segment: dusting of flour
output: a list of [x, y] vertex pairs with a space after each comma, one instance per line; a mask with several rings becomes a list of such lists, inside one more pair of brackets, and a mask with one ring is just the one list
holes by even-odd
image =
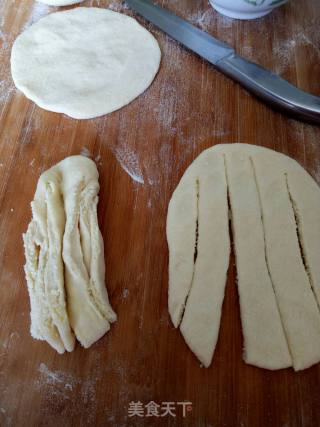
[[[87, 376], [80, 378], [71, 373], [53, 369], [45, 363], [41, 362], [38, 367], [38, 377], [32, 385], [42, 396], [42, 404], [44, 412], [44, 416], [51, 416], [52, 406], [59, 407], [65, 407], [68, 415], [74, 413], [81, 413], [82, 418], [86, 420], [85, 425], [95, 425], [95, 417], [98, 410], [98, 384], [103, 377], [108, 378], [117, 377], [120, 381], [121, 385], [118, 393], [120, 405], [124, 407], [128, 404], [129, 399], [128, 392], [129, 391], [127, 373], [129, 367], [119, 360], [110, 360], [107, 365], [101, 360], [99, 355], [96, 354], [95, 360], [90, 362], [90, 372], [88, 371]], [[111, 412], [106, 410], [110, 418], [109, 426], [119, 426]], [[123, 298], [128, 298], [129, 291], [125, 288]], [[6, 408], [0, 407], [2, 413]]]
[[[121, 146], [119, 147], [112, 148], [112, 152], [116, 158], [123, 170], [125, 170], [128, 175], [137, 183], [144, 184], [144, 180], [137, 154], [128, 147], [126, 146]], [[85, 145], [80, 151], [80, 155], [84, 156], [88, 158], [92, 158], [92, 155], [89, 149]], [[101, 155], [99, 154], [94, 159], [97, 164], [101, 164]]]
[[40, 2], [35, 1], [32, 8], [31, 13], [23, 29], [24, 30], [26, 29], [33, 24], [43, 17], [50, 13], [50, 12], [53, 8], [43, 3], [38, 3]]
[[125, 288], [122, 293], [122, 298], [123, 300], [127, 299], [130, 293], [129, 289]]
[[47, 385], [63, 384], [66, 389], [72, 390], [77, 382], [72, 376], [61, 371], [51, 371], [44, 363], [40, 363], [39, 368], [38, 370], [41, 375], [41, 378], [38, 383], [40, 385], [46, 384]]
[[[277, 58], [277, 67], [276, 72], [280, 73], [284, 71], [288, 66], [294, 62], [295, 58], [295, 52], [296, 48], [300, 47], [304, 47], [308, 46], [312, 48], [313, 52], [319, 56], [320, 56], [320, 50], [319, 46], [312, 40], [304, 30], [297, 25], [297, 30], [294, 35], [293, 39], [287, 39], [275, 44], [272, 51], [273, 56]], [[313, 35], [317, 33], [314, 31]]]
[[91, 154], [88, 148], [84, 146], [81, 150], [80, 153], [80, 155], [84, 156], [88, 158], [91, 158]]
[[129, 10], [129, 8], [126, 3], [125, 3], [121, 1], [111, 1], [107, 7], [111, 10], [117, 12], [123, 12], [125, 10]]
[[[67, 401], [72, 401], [75, 390], [80, 394], [82, 402], [87, 404], [85, 409], [87, 418], [93, 417], [96, 410], [96, 384], [99, 378], [96, 372], [91, 378], [83, 379], [79, 379], [68, 373], [58, 370], [52, 370], [44, 363], [40, 363], [38, 368], [39, 376], [35, 383], [35, 387], [46, 395], [49, 400], [53, 400], [57, 403]], [[80, 400], [77, 404], [81, 405]]]
[[12, 81], [10, 72], [9, 63], [8, 59], [10, 55], [11, 46], [13, 42], [13, 37], [4, 31], [1, 24], [0, 27], [0, 118], [1, 118], [4, 107], [7, 101], [13, 93], [15, 89]]
[[121, 166], [136, 183], [144, 184], [144, 180], [141, 169], [139, 163], [137, 155], [134, 151], [131, 151], [128, 147], [124, 146], [125, 147], [115, 147], [113, 153]]

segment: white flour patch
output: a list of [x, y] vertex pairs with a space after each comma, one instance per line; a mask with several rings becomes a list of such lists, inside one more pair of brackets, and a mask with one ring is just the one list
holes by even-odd
[[121, 1], [113, 1], [106, 7], [111, 10], [117, 12], [123, 12], [125, 10], [129, 10], [129, 8], [126, 3], [125, 3]]
[[154, 178], [149, 177], [148, 180], [149, 185], [153, 186], [155, 183]]
[[96, 159], [94, 159], [97, 164], [101, 165], [102, 163], [101, 155], [99, 154], [94, 158]]
[[62, 374], [58, 374], [58, 372], [54, 372], [49, 370], [47, 366], [43, 363], [41, 363], [38, 370], [45, 378], [45, 383], [48, 384], [53, 384], [58, 382], [59, 383], [63, 382], [63, 379], [61, 378]]
[[273, 47], [272, 52], [273, 56], [277, 57], [277, 65], [278, 63], [276, 70], [278, 73], [282, 71], [292, 62], [294, 53], [294, 50], [296, 46], [296, 41], [292, 39], [293, 40], [286, 40], [280, 44], [277, 45]]
[[67, 389], [71, 389], [72, 390], [75, 385], [79, 382], [70, 375], [65, 373], [61, 371], [51, 371], [44, 363], [40, 363], [38, 371], [39, 371], [41, 375], [41, 378], [39, 382], [38, 381], [39, 386], [43, 385], [44, 384], [48, 385], [65, 384], [65, 388]]
[[[9, 62], [8, 58], [10, 57], [10, 51], [13, 40], [12, 36], [9, 37], [4, 31], [0, 30], [0, 103], [2, 108], [5, 105], [8, 99], [15, 89], [11, 76]], [[1, 115], [1, 107], [0, 109], [0, 117]]]
[[95, 398], [96, 394], [95, 388], [96, 380], [92, 379], [93, 380], [85, 380], [81, 385], [81, 394], [83, 398], [83, 401], [86, 405], [86, 403], [95, 402]]
[[125, 288], [122, 293], [122, 299], [127, 299], [127, 296], [128, 298], [130, 292], [129, 291], [127, 288]]
[[301, 46], [305, 46], [309, 45], [312, 46], [312, 47], [319, 56], [320, 52], [320, 46], [316, 44], [319, 39], [320, 39], [319, 36], [316, 42], [315, 42], [308, 37], [307, 34], [302, 31], [299, 31], [295, 36], [296, 43]]
[[242, 56], [246, 57], [247, 58], [252, 58], [253, 54], [253, 50], [252, 46], [248, 45], [244, 45], [246, 46], [242, 46], [241, 51]]
[[8, 49], [9, 48], [9, 44], [7, 36], [4, 32], [0, 30], [0, 56], [3, 52], [3, 51]]
[[58, 402], [73, 401], [74, 391], [78, 393], [80, 397], [79, 401], [75, 403], [77, 411], [83, 410], [83, 405], [86, 405], [84, 411], [87, 419], [91, 419], [94, 415], [96, 411], [96, 384], [99, 377], [98, 372], [94, 373], [92, 378], [79, 379], [68, 373], [58, 370], [52, 370], [47, 367], [45, 363], [40, 363], [38, 370], [39, 374], [39, 377], [34, 384], [37, 390], [44, 394], [47, 400]]
[[90, 158], [91, 158], [91, 154], [88, 148], [87, 147], [83, 147], [80, 152], [80, 155]]
[[162, 132], [165, 131], [171, 136], [175, 135], [177, 131], [176, 125], [177, 111], [177, 105], [178, 101], [177, 90], [174, 84], [167, 82], [161, 90], [160, 99], [156, 106], [152, 111], [157, 114], [157, 121], [161, 126]]
[[23, 28], [23, 30], [27, 29], [30, 26], [49, 13], [52, 9], [51, 7], [45, 4], [35, 1], [30, 15], [27, 22], [26, 23]]
[[189, 15], [186, 19], [192, 24], [197, 26], [203, 30], [206, 30], [212, 23], [212, 19], [213, 13], [212, 9], [208, 9], [208, 10], [204, 12], [198, 11], [196, 13]]
[[117, 147], [112, 151], [121, 166], [136, 183], [144, 184], [144, 180], [141, 169], [139, 163], [138, 158], [136, 153], [125, 147]]
[[295, 59], [295, 51], [298, 49], [302, 49], [307, 47], [311, 48], [313, 54], [320, 55], [320, 38], [318, 28], [318, 24], [312, 21], [311, 20], [307, 27], [303, 27], [299, 24], [297, 24], [293, 37], [289, 39], [288, 38], [274, 46], [272, 52], [273, 55], [276, 59], [276, 63], [278, 64], [276, 68], [276, 72], [280, 73], [284, 71], [289, 65], [294, 63]]
[[[7, 100], [10, 96], [15, 90], [15, 89], [14, 85], [12, 81], [8, 79], [9, 80], [4, 80], [0, 81], [0, 102], [1, 104], [5, 104]], [[0, 56], [1, 58], [1, 54]]]
[[[4, 341], [2, 345], [5, 350], [9, 350], [11, 348], [15, 345], [19, 343], [18, 342], [20, 339], [20, 334], [17, 332], [12, 332], [8, 338]], [[13, 211], [12, 209], [11, 212]]]

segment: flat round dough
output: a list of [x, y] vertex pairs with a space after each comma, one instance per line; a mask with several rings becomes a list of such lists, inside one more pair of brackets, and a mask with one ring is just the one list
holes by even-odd
[[46, 4], [52, 6], [64, 6], [71, 5], [83, 2], [85, 0], [37, 0], [38, 2]]
[[159, 68], [161, 53], [159, 46], [155, 38], [134, 19], [123, 14], [100, 8], [79, 8], [51, 14], [37, 22], [18, 37], [13, 45], [11, 57], [11, 69], [14, 83], [27, 97], [46, 110], [63, 113], [77, 119], [85, 119], [97, 117], [114, 111], [126, 105], [147, 89], [153, 80]]

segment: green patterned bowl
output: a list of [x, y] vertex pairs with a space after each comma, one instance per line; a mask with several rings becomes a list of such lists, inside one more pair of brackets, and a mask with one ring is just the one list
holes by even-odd
[[271, 12], [275, 8], [287, 2], [287, 0], [209, 0], [213, 8], [222, 14], [232, 18], [241, 19], [253, 19], [261, 17]]

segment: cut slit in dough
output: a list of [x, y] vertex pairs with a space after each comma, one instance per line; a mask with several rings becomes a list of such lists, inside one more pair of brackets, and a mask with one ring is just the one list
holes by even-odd
[[[270, 150], [245, 144], [231, 144], [216, 146], [203, 152], [186, 171], [169, 204], [167, 224], [167, 234], [169, 249], [169, 311], [175, 327], [179, 326], [188, 345], [206, 367], [210, 365], [218, 334], [227, 267], [229, 262], [227, 196], [221, 192], [223, 179], [227, 178], [237, 265], [242, 328], [244, 337], [244, 360], [248, 363], [268, 369], [277, 369], [293, 366], [295, 370], [304, 369], [320, 360], [320, 314], [319, 307], [320, 285], [320, 270], [316, 261], [320, 254], [320, 190], [316, 183], [294, 160]], [[196, 261], [194, 261], [197, 220], [199, 233]], [[195, 197], [195, 189], [199, 182], [199, 201]], [[205, 191], [201, 192], [201, 182], [209, 183]], [[216, 174], [215, 180], [210, 178]], [[220, 166], [224, 160], [224, 167]]]
[[33, 217], [24, 238], [26, 261], [25, 270], [31, 304], [31, 333], [34, 338], [45, 340], [60, 353], [73, 350], [75, 343], [73, 332], [84, 347], [88, 347], [108, 331], [111, 323], [117, 319], [109, 303], [104, 281], [105, 273], [103, 243], [97, 220], [97, 207], [99, 186], [97, 169], [93, 161], [83, 156], [73, 156], [62, 161], [41, 175], [32, 206]]
[[[261, 198], [263, 220], [265, 224], [265, 232], [268, 261], [278, 303], [293, 361], [293, 366], [297, 371], [308, 367], [320, 360], [320, 318], [319, 309], [308, 278], [300, 251], [294, 214], [287, 188], [286, 180], [290, 181], [291, 172], [289, 168], [284, 171], [280, 169], [279, 163], [258, 154], [254, 160], [257, 180]], [[320, 195], [315, 193], [315, 198]]]
[[232, 227], [234, 239], [238, 281], [238, 287], [244, 342], [244, 359], [246, 363], [269, 369], [277, 369], [289, 367], [292, 363], [273, 288], [266, 261], [264, 235], [259, 198], [251, 162], [249, 157], [238, 152], [233, 152], [225, 156], [232, 217]]
[[[209, 366], [213, 355], [213, 350], [217, 341], [218, 336], [220, 319], [229, 259], [230, 245], [228, 227], [228, 210], [226, 178], [224, 172], [224, 157], [216, 157], [208, 153], [208, 162], [197, 171], [198, 189], [198, 231], [197, 254], [192, 282], [190, 288], [180, 329], [189, 346], [205, 366]], [[215, 241], [219, 241], [219, 246], [216, 245]], [[211, 191], [214, 185], [216, 191]], [[204, 335], [204, 330], [208, 332]]]
[[179, 192], [175, 192], [170, 202], [167, 221], [167, 232], [170, 255], [169, 295], [168, 300], [169, 310], [174, 327], [178, 327], [181, 321], [185, 307], [186, 300], [189, 293], [193, 277], [196, 240], [198, 209], [197, 203], [198, 193], [196, 178], [192, 175], [185, 174], [179, 185]]

